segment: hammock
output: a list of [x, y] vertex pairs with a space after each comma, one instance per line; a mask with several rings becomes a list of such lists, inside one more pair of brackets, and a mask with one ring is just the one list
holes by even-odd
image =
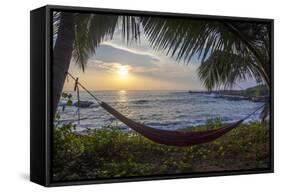
[[94, 98], [101, 107], [120, 121], [129, 127], [143, 136], [157, 143], [166, 145], [171, 146], [177, 146], [182, 147], [196, 145], [205, 143], [210, 142], [222, 136], [238, 126], [244, 121], [264, 106], [264, 105], [258, 108], [253, 112], [242, 119], [233, 123], [228, 124], [220, 128], [204, 131], [191, 131], [189, 132], [173, 130], [165, 130], [153, 128], [139, 123], [132, 120], [128, 118], [122, 114], [105, 102], [101, 101], [97, 98], [74, 78], [71, 74], [67, 73], [71, 76], [70, 77], [77, 81], [75, 86], [79, 85]]

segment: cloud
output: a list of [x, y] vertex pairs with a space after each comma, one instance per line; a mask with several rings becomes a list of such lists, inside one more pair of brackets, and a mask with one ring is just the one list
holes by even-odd
[[[133, 74], [153, 78], [161, 80], [179, 82], [198, 82], [196, 71], [197, 65], [193, 65], [185, 66], [181, 65], [171, 58], [167, 56], [155, 55], [151, 52], [147, 52], [128, 47], [115, 44], [108, 42], [100, 45], [100, 47], [96, 50], [96, 54], [91, 58], [88, 64], [89, 67], [94, 68], [93, 70], [100, 70], [105, 71], [110, 73], [114, 73], [122, 64], [124, 66]], [[147, 50], [150, 51], [149, 47]]]
[[121, 66], [122, 67], [123, 66], [130, 71], [132, 70], [132, 67], [129, 65], [125, 65], [118, 63], [105, 63], [98, 60], [94, 60], [93, 63], [95, 66], [96, 67], [100, 69], [105, 70], [105, 71], [113, 73], [119, 70]]
[[97, 61], [105, 63], [118, 63], [126, 65], [137, 66], [147, 67], [151, 67], [155, 66], [155, 63], [159, 61], [158, 57], [152, 54], [150, 54], [133, 50], [115, 45], [113, 45], [106, 43], [107, 44], [103, 44], [96, 50], [96, 54], [90, 59], [89, 64], [90, 65], [92, 64], [90, 63], [95, 63], [97, 62], [90, 62], [93, 61]]
[[[110, 42], [106, 41], [108, 42], [104, 42], [100, 45], [107, 45], [112, 47], [118, 49], [129, 52], [130, 53], [131, 53], [144, 56], [151, 56], [153, 60], [159, 61], [157, 60], [159, 60], [158, 56], [155, 55], [148, 51], [144, 51], [143, 49], [140, 49], [140, 47], [136, 45], [130, 45], [129, 47], [125, 46], [123, 46]], [[146, 48], [146, 50], [151, 50], [147, 48]]]
[[88, 70], [91, 70], [109, 73], [112, 74], [116, 74], [120, 66], [124, 66], [128, 69], [129, 73], [136, 77], [140, 77], [153, 79], [156, 81], [169, 82], [177, 84], [180, 86], [193, 87], [193, 88], [202, 86], [198, 78], [196, 70], [198, 65], [194, 63], [190, 63], [189, 66], [185, 66], [181, 63], [176, 62], [173, 58], [164, 55], [160, 52], [153, 52], [153, 49], [148, 47], [146, 50], [137, 48], [136, 46], [131, 46], [124, 44], [118, 44], [109, 41], [101, 44], [96, 50], [96, 54], [89, 60], [88, 66]]

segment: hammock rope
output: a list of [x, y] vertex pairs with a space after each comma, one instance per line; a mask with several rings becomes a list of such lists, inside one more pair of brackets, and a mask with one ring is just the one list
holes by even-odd
[[78, 81], [78, 78], [76, 78], [68, 72], [67, 75], [72, 78], [75, 82], [75, 86], [79, 86], [89, 94], [93, 97], [97, 104], [117, 119], [122, 122], [129, 127], [143, 136], [157, 143], [172, 146], [184, 147], [189, 146], [201, 144], [213, 141], [218, 138], [222, 136], [238, 126], [243, 122], [263, 107], [265, 104], [259, 107], [255, 110], [243, 118], [235, 122], [222, 126], [222, 127], [205, 131], [189, 131], [167, 130], [159, 129], [151, 127], [145, 125], [128, 118], [112, 107], [108, 104], [104, 102], [99, 99], [94, 95], [84, 86]]
[[77, 95], [77, 112], [76, 112], [78, 116], [78, 120], [77, 118], [78, 124], [80, 124], [80, 96], [78, 83], [78, 81], [79, 83], [78, 78], [75, 79], [74, 91], [76, 91]]

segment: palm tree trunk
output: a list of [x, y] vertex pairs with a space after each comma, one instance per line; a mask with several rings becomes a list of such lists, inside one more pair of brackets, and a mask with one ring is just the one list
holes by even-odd
[[53, 102], [52, 101], [53, 112], [53, 116], [56, 112], [57, 108], [63, 88], [65, 80], [69, 67], [71, 60], [75, 35], [74, 32], [74, 17], [73, 13], [63, 12], [65, 13], [61, 13], [61, 17], [60, 24], [54, 49], [53, 54], [53, 87], [52, 92], [53, 90], [52, 96]]

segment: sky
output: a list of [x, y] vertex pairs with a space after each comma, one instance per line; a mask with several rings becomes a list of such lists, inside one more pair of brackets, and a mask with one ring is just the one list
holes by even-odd
[[[165, 55], [165, 52], [157, 51], [150, 47], [148, 40], [145, 37], [141, 29], [140, 38], [140, 43], [132, 42], [128, 44], [122, 40], [121, 31], [120, 29], [116, 29], [112, 39], [104, 40], [96, 50], [96, 52], [88, 61], [85, 71], [83, 72], [79, 66], [73, 62], [71, 62], [69, 72], [76, 77], [79, 77], [79, 81], [90, 90], [203, 90], [205, 89], [198, 77], [197, 72], [200, 62], [196, 58], [192, 58], [190, 62], [187, 64], [175, 61], [175, 59]], [[250, 80], [246, 82], [240, 82], [238, 87], [235, 89], [246, 88], [255, 85], [254, 81]], [[65, 91], [73, 90], [73, 81], [66, 81], [64, 88]]]

